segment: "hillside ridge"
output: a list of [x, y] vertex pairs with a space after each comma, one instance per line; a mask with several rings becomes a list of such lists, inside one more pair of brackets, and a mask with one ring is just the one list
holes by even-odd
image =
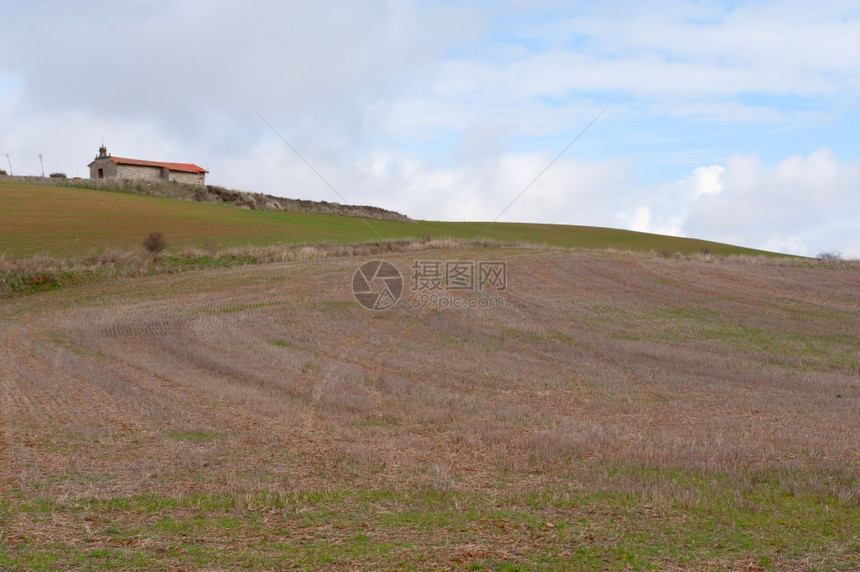
[[[249, 199], [248, 195], [202, 187], [189, 189], [209, 201], [165, 199], [157, 188], [143, 189], [149, 192], [110, 192], [78, 185], [53, 185], [6, 181], [0, 180], [0, 251], [18, 257], [38, 254], [53, 256], [77, 257], [107, 249], [129, 250], [140, 247], [142, 238], [152, 231], [159, 231], [165, 236], [172, 252], [178, 252], [186, 247], [211, 249], [252, 246], [274, 246], [284, 244], [357, 243], [399, 240], [422, 241], [450, 239], [508, 244], [549, 245], [570, 248], [589, 248], [654, 252], [666, 256], [701, 254], [720, 256], [743, 255], [783, 256], [775, 253], [692, 238], [658, 235], [625, 230], [587, 226], [528, 223], [448, 222], [420, 220], [375, 220], [354, 216], [342, 216], [336, 212], [313, 212], [256, 208], [218, 208], [230, 202]], [[163, 188], [174, 191], [182, 187], [168, 183]], [[315, 204], [320, 209], [329, 205]]]
[[254, 210], [273, 211], [291, 211], [338, 215], [381, 220], [412, 221], [406, 215], [379, 207], [364, 205], [347, 205], [325, 201], [318, 201], [280, 197], [261, 193], [231, 189], [214, 185], [195, 185], [164, 181], [147, 181], [120, 179], [99, 179], [0, 175], [0, 181], [5, 181], [63, 187], [71, 187], [119, 192], [148, 196], [223, 205]]

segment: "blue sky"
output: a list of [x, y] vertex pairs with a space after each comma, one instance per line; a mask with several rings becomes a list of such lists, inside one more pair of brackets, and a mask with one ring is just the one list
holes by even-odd
[[[211, 184], [301, 198], [371, 204], [398, 210], [418, 219], [491, 220], [600, 112], [604, 114], [499, 220], [598, 225], [696, 237], [806, 255], [826, 250], [860, 258], [860, 144], [860, 6], [855, 2], [558, 2], [554, 1], [426, 2], [421, 1], [307, 2], [147, 1], [108, 4], [82, 1], [17, 3], [4, 9], [0, 47], [0, 154], [9, 153], [16, 174], [39, 174], [39, 152], [47, 170], [83, 176], [103, 138], [113, 155], [197, 163], [208, 169]], [[338, 190], [335, 195], [256, 114], [261, 115]]]

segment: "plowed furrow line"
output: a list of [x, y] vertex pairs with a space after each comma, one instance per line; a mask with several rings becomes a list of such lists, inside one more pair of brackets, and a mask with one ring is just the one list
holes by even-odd
[[[11, 453], [14, 405], [12, 398], [12, 386], [13, 382], [12, 373], [8, 368], [6, 362], [9, 358], [8, 353], [4, 351], [4, 355], [0, 360], [0, 491], [11, 485], [11, 469], [12, 462]], [[5, 350], [9, 347], [4, 339], [0, 338], [0, 346]]]

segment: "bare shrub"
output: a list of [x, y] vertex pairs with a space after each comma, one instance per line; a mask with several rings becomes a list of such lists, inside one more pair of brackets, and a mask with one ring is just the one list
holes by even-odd
[[17, 266], [17, 272], [24, 274], [36, 274], [56, 271], [62, 268], [62, 261], [51, 257], [40, 255], [35, 255], [28, 258], [19, 260]]
[[17, 266], [15, 258], [10, 255], [6, 253], [0, 253], [0, 272], [10, 272], [14, 270]]
[[712, 260], [711, 251], [707, 248], [702, 248], [695, 258], [699, 260], [708, 262]]
[[64, 173], [57, 172], [49, 174], [49, 177], [55, 179], [66, 179], [67, 177], [68, 176]]
[[817, 259], [822, 261], [837, 260], [841, 260], [842, 258], [841, 253], [837, 251], [821, 251], [816, 257]]
[[306, 260], [314, 258], [323, 258], [326, 256], [326, 252], [311, 246], [304, 246], [297, 252], [296, 258], [300, 260]]
[[156, 231], [152, 231], [143, 241], [143, 245], [146, 251], [152, 255], [156, 255], [163, 251], [168, 246], [162, 234]]

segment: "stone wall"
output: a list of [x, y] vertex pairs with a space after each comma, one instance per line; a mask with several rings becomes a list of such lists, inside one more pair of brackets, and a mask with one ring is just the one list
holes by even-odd
[[81, 179], [80, 177], [68, 178], [53, 178], [37, 176], [21, 176], [17, 175], [13, 176], [5, 175], [0, 175], [0, 181], [7, 182], [45, 185], [56, 186], [78, 186], [83, 181], [89, 181], [86, 179]]
[[253, 193], [229, 189], [216, 186], [206, 185], [202, 188], [186, 187], [194, 193], [181, 198], [202, 202], [220, 204], [257, 210], [280, 211], [294, 211], [309, 212], [378, 219], [393, 220], [408, 222], [409, 218], [402, 214], [377, 207], [357, 205], [345, 205], [323, 201], [315, 201], [287, 198], [258, 193]]
[[96, 159], [90, 166], [90, 179], [100, 179], [98, 175], [98, 169], [103, 169], [104, 176], [100, 178], [118, 178], [118, 174], [117, 165], [105, 157], [100, 159]]
[[59, 188], [72, 187], [130, 193], [134, 194], [218, 204], [247, 209], [277, 211], [297, 211], [409, 222], [411, 219], [402, 214], [377, 207], [357, 205], [344, 205], [322, 201], [300, 200], [222, 188], [215, 186], [195, 184], [191, 185], [159, 179], [152, 181], [113, 178], [107, 179], [89, 179], [73, 178], [63, 179], [33, 176], [9, 176], [0, 175], [0, 182], [14, 182], [55, 186]]
[[162, 168], [154, 167], [131, 165], [117, 164], [117, 178], [124, 179], [129, 179], [147, 181], [152, 181], [167, 180], [166, 174]]
[[185, 184], [198, 185], [205, 185], [205, 173], [195, 173], [175, 171], [170, 171], [169, 176], [169, 180], [172, 181]]
[[205, 173], [193, 173], [167, 170], [160, 167], [120, 164], [115, 163], [108, 158], [95, 159], [90, 168], [90, 179], [99, 180], [98, 169], [103, 169], [104, 179], [115, 179], [149, 181], [168, 181], [196, 185], [205, 185]]

